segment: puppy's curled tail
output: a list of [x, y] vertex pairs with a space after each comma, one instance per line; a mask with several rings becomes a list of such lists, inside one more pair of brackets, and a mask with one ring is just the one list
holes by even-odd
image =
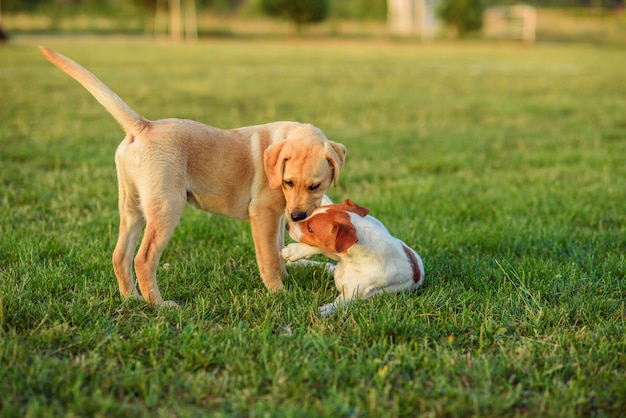
[[93, 74], [76, 62], [63, 55], [41, 45], [40, 49], [45, 57], [52, 63], [77, 81], [94, 96], [99, 103], [107, 110], [122, 127], [127, 134], [134, 136], [149, 126], [150, 122], [144, 118], [127, 105], [124, 101]]

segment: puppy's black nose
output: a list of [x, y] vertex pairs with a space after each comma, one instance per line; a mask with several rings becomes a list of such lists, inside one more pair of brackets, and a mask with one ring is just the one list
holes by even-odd
[[306, 212], [300, 211], [296, 212], [292, 212], [291, 215], [291, 219], [295, 222], [301, 221], [302, 220], [306, 218]]

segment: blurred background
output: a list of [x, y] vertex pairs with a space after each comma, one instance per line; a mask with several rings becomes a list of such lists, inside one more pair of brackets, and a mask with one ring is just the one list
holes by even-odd
[[190, 42], [200, 38], [219, 37], [261, 37], [276, 38], [299, 37], [374, 38], [404, 38], [430, 42], [449, 39], [517, 40], [528, 43], [539, 41], [581, 41], [599, 43], [626, 43], [626, 16], [624, 12], [624, 0], [554, 0], [532, 1], [522, 4], [509, 0], [214, 0], [0, 0], [0, 36], [4, 41], [30, 35], [93, 35], [151, 37], [155, 39]]

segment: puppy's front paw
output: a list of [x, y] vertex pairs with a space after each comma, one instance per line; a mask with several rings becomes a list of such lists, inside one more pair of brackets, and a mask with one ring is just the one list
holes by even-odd
[[286, 260], [293, 262], [305, 258], [311, 254], [307, 251], [307, 247], [304, 246], [298, 243], [291, 243], [283, 248], [280, 253], [281, 257]]

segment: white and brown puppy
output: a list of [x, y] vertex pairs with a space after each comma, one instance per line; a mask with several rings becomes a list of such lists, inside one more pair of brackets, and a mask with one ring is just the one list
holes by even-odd
[[289, 236], [299, 242], [286, 245], [280, 255], [288, 261], [295, 262], [319, 253], [338, 261], [337, 265], [325, 263], [333, 274], [339, 295], [334, 302], [320, 307], [320, 313], [325, 316], [336, 312], [339, 305], [348, 305], [353, 298], [365, 299], [384, 292], [395, 293], [404, 290], [414, 290], [422, 286], [425, 277], [423, 263], [419, 255], [402, 241], [392, 236], [386, 228], [379, 220], [368, 214], [369, 210], [347, 199], [344, 203], [327, 205], [316, 208], [309, 217], [300, 222], [288, 224]]
[[[45, 47], [40, 47], [46, 58], [85, 87], [121, 125], [126, 134], [115, 155], [118, 178], [120, 223], [118, 240], [113, 256], [113, 264], [122, 298], [142, 298], [154, 305], [175, 305], [174, 301], [163, 301], [156, 280], [156, 273], [160, 258], [181, 216], [186, 203], [203, 210], [250, 222], [260, 275], [266, 287], [274, 291], [284, 288], [280, 275], [285, 265], [278, 252], [283, 245], [284, 216], [293, 221], [299, 221], [307, 217], [321, 202], [325, 192], [332, 183], [336, 184], [346, 153], [345, 146], [328, 140], [320, 130], [312, 125], [293, 122], [278, 122], [229, 130], [223, 130], [193, 121], [177, 119], [147, 120], [132, 109], [96, 77], [76, 62]], [[141, 295], [137, 290], [133, 278], [133, 263]], [[135, 249], [143, 229], [143, 239], [135, 256]]]

